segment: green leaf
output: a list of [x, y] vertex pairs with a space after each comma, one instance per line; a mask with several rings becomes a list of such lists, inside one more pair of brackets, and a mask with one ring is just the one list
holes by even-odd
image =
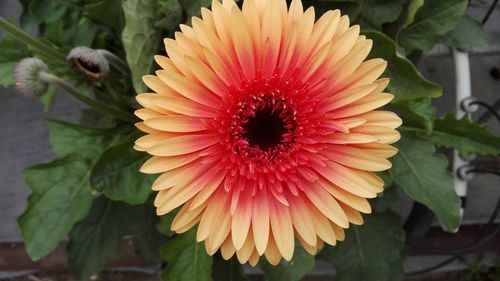
[[449, 0], [445, 1], [441, 0], [426, 0], [421, 8], [417, 12], [413, 22], [401, 30], [398, 35], [398, 42], [403, 47], [407, 54], [411, 53], [414, 50], [420, 50], [426, 52], [432, 49], [432, 47], [437, 43], [439, 35], [442, 35], [455, 28], [460, 19], [463, 15], [467, 4], [467, 0]]
[[57, 88], [53, 85], [49, 85], [49, 86], [46, 92], [39, 97], [40, 100], [44, 107], [44, 110], [47, 111], [52, 103], [54, 99], [57, 94]]
[[[385, 187], [384, 191], [378, 194], [376, 199], [370, 199], [370, 204], [374, 213], [380, 213], [388, 211], [392, 211], [396, 212], [399, 206], [400, 201], [400, 197], [397, 191], [397, 187]], [[390, 174], [386, 176], [390, 178]], [[376, 173], [380, 176], [382, 174]], [[384, 180], [386, 179], [382, 177]]]
[[231, 258], [232, 259], [226, 261], [221, 256], [216, 256], [214, 260], [213, 270], [212, 274], [213, 280], [220, 281], [250, 281], [244, 273], [242, 266], [235, 257]]
[[96, 25], [87, 18], [83, 18], [76, 22], [70, 22], [69, 27], [64, 29], [64, 34], [70, 34], [65, 37], [65, 43], [68, 43], [73, 46], [91, 46], [98, 31]]
[[382, 24], [390, 22], [397, 20], [402, 11], [402, 0], [359, 0], [358, 2], [362, 3], [361, 16], [357, 19], [360, 25], [365, 28], [371, 28], [379, 30], [383, 29], [382, 28]]
[[88, 182], [89, 168], [85, 161], [69, 156], [46, 164], [39, 165], [28, 168], [24, 171], [25, 180], [32, 192], [28, 199], [28, 206], [24, 213], [19, 217], [18, 222], [29, 256], [35, 261], [49, 254], [68, 233], [76, 222], [82, 219], [87, 213], [91, 204], [92, 196]]
[[473, 153], [478, 153], [484, 155], [496, 155], [500, 154], [500, 137], [494, 135], [485, 127], [473, 122], [467, 117], [457, 120], [454, 114], [448, 114], [446, 117], [436, 120], [435, 129], [429, 137], [434, 143], [450, 148], [455, 148], [463, 154], [467, 155]]
[[197, 230], [193, 229], [186, 233], [178, 235], [174, 238], [162, 246], [160, 250], [160, 255], [163, 260], [167, 262], [166, 266], [163, 270], [161, 276], [162, 280], [169, 281], [211, 281], [213, 258], [206, 253], [203, 243], [197, 243], [195, 240]]
[[67, 247], [68, 255], [68, 260], [72, 272], [78, 280], [87, 280], [92, 275], [100, 272], [108, 261], [119, 256], [121, 252], [122, 239], [123, 235], [131, 233], [131, 228], [137, 221], [133, 219], [136, 215], [137, 209], [122, 203], [114, 202], [101, 197], [94, 200], [89, 214], [73, 228], [70, 234], [70, 240]]
[[124, 13], [125, 25], [122, 34], [122, 39], [126, 55], [126, 59], [130, 68], [132, 76], [132, 80], [135, 91], [139, 94], [144, 92], [146, 88], [142, 81], [142, 77], [151, 71], [153, 64], [153, 55], [157, 52], [162, 36], [161, 29], [155, 27], [156, 19], [157, 0], [123, 0], [122, 7]]
[[180, 208], [177, 208], [172, 211], [160, 217], [160, 220], [156, 227], [159, 232], [167, 236], [171, 236], [175, 233], [171, 230], [171, 225]]
[[123, 13], [121, 6], [122, 0], [95, 0], [91, 2], [93, 3], [86, 4], [83, 9], [86, 13], [87, 17], [93, 21], [113, 28], [117, 31], [122, 32], [124, 22]]
[[408, 195], [413, 199], [425, 205], [432, 210], [440, 222], [446, 230], [451, 231], [455, 230], [459, 226], [460, 220], [459, 212], [460, 206], [460, 201], [454, 190], [453, 177], [447, 169], [448, 162], [446, 158], [442, 155], [435, 153], [435, 147], [433, 143], [429, 141], [421, 139], [413, 133], [403, 131], [402, 135], [402, 139], [395, 144], [399, 151], [397, 155], [391, 159], [393, 166], [389, 171], [394, 181], [403, 188]]
[[417, 12], [422, 6], [424, 4], [424, 0], [410, 0], [406, 8], [406, 13], [404, 21], [402, 24], [402, 27], [405, 27], [413, 22], [415, 18], [415, 16]]
[[156, 214], [155, 208], [153, 204], [153, 200], [149, 200], [147, 203], [140, 206], [141, 210], [137, 212], [139, 220], [136, 223], [136, 227], [135, 231], [132, 235], [132, 237], [136, 254], [147, 264], [158, 264], [160, 260], [160, 248], [167, 240], [167, 236], [161, 234], [157, 228], [160, 219]]
[[483, 27], [479, 22], [466, 15], [461, 17], [455, 28], [439, 38], [440, 43], [442, 43], [447, 46], [457, 48], [463, 48], [473, 46], [477, 46], [484, 47], [488, 45], [488, 36]]
[[263, 270], [266, 280], [271, 281], [277, 280], [284, 281], [298, 281], [313, 269], [314, 265], [314, 256], [313, 256], [306, 252], [300, 244], [296, 242], [295, 247], [293, 259], [289, 262], [282, 260], [279, 265], [273, 266], [263, 259], [259, 263], [259, 267]]
[[33, 0], [30, 5], [29, 8], [30, 13], [42, 22], [53, 23], [59, 20], [63, 17], [67, 10], [68, 6], [63, 4], [56, 0]]
[[99, 129], [87, 127], [58, 120], [49, 119], [47, 122], [49, 129], [51, 147], [55, 154], [61, 157], [71, 154], [77, 154], [83, 158], [96, 160], [95, 159], [98, 155], [108, 147], [125, 139], [125, 137], [122, 130], [114, 129]]
[[178, 0], [159, 0], [159, 6], [160, 6], [158, 11], [160, 15], [159, 18], [155, 24], [156, 27], [166, 30], [166, 31], [171, 37], [177, 29], [183, 17], [183, 10], [181, 5]]
[[385, 76], [391, 79], [391, 81], [388, 87], [389, 92], [395, 95], [395, 101], [402, 100], [408, 100], [431, 97], [438, 97], [442, 95], [442, 87], [423, 78], [414, 65], [408, 60], [402, 57], [397, 53], [396, 44], [393, 40], [380, 32], [372, 31], [363, 33], [369, 38], [373, 40], [373, 48], [370, 54], [370, 58], [384, 58], [388, 63]]
[[421, 98], [419, 99], [410, 100], [406, 101], [402, 101], [395, 103], [396, 107], [403, 110], [403, 118], [405, 125], [410, 125], [416, 127], [425, 129], [425, 134], [429, 135], [433, 131], [434, 127], [434, 122], [436, 118], [437, 109], [431, 102], [431, 98]]
[[29, 9], [30, 3], [31, 5], [32, 0], [21, 0], [17, 1], [21, 4], [23, 10], [20, 16], [19, 21], [20, 25], [22, 29], [30, 33], [34, 31], [38, 28], [39, 23], [40, 23], [38, 19], [30, 13]]
[[359, 226], [355, 225], [351, 226], [346, 232], [346, 240], [333, 247], [328, 246], [319, 254], [319, 258], [323, 259], [333, 264], [337, 273], [336, 280], [340, 281], [361, 280], [375, 280], [379, 281], [392, 280], [402, 280], [403, 276], [403, 268], [404, 232], [402, 228], [399, 216], [390, 210], [385, 212], [366, 215], [364, 224]]
[[17, 63], [18, 62], [8, 62], [4, 63], [0, 63], [0, 86], [7, 87], [8, 87], [14, 84], [13, 73], [15, 67]]
[[112, 127], [115, 123], [115, 121], [113, 117], [109, 115], [95, 110], [91, 108], [85, 108], [81, 110], [81, 116], [79, 121], [77, 122], [81, 125], [86, 126], [92, 126], [92, 128], [99, 128], [104, 129]]
[[142, 165], [148, 157], [144, 153], [133, 150], [133, 142], [127, 142], [111, 147], [102, 153], [93, 167], [90, 178], [90, 183], [93, 189], [103, 193], [109, 198], [116, 201], [123, 201], [129, 204], [141, 204], [145, 202], [151, 192], [151, 186], [155, 178], [151, 175], [142, 174], [139, 170]]

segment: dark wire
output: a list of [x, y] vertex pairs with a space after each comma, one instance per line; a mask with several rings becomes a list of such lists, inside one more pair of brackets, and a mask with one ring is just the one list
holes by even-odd
[[[448, 255], [453, 255], [445, 260], [439, 263], [429, 267], [419, 270], [408, 272], [405, 274], [409, 276], [424, 274], [433, 271], [449, 264], [453, 262], [460, 257], [465, 254], [472, 252], [482, 246], [489, 241], [497, 236], [500, 232], [500, 225], [496, 227], [494, 231], [487, 233], [487, 229], [495, 224], [495, 220], [500, 212], [500, 197], [496, 205], [494, 210], [487, 223], [485, 228], [481, 232], [475, 240], [469, 246], [464, 248], [460, 250], [450, 251], [444, 251], [436, 249], [424, 248], [426, 247], [416, 244], [411, 244], [419, 249], [426, 251], [430, 253]], [[472, 170], [471, 173], [479, 173], [492, 174], [500, 176], [499, 172], [492, 171], [478, 170]]]
[[493, 115], [492, 112], [498, 112], [496, 111], [500, 110], [500, 99], [499, 99], [492, 105], [492, 109], [493, 107], [494, 111], [487, 110], [478, 118], [477, 122], [481, 124], [486, 123], [491, 117]]
[[500, 114], [496, 111], [494, 107], [484, 102], [480, 101], [474, 101], [469, 104], [471, 105], [478, 105], [483, 107], [498, 120], [499, 123], [500, 121]]
[[499, 1], [500, 0], [494, 0], [490, 6], [487, 12], [482, 21], [483, 26], [488, 20], [493, 12]]

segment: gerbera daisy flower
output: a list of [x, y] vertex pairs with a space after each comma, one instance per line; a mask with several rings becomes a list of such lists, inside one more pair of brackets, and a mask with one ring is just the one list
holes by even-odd
[[378, 78], [387, 67], [383, 59], [365, 60], [372, 46], [372, 41], [359, 34], [359, 26], [349, 26], [349, 19], [337, 10], [327, 12], [315, 22], [315, 11], [312, 7], [304, 11], [300, 0], [293, 0], [289, 8], [284, 0], [245, 0], [241, 9], [231, 0], [221, 3], [214, 1], [210, 10], [202, 9], [202, 18], [193, 17], [191, 27], [182, 24], [174, 39], [164, 39], [168, 57], [156, 55], [155, 60], [162, 69], [142, 79], [153, 92], [139, 95], [136, 100], [144, 107], [135, 113], [143, 120], [136, 126], [148, 134], [136, 141], [135, 149], [147, 152], [153, 156], [140, 168], [143, 173], [162, 173], [153, 184], [153, 190], [158, 191], [155, 201], [158, 215], [163, 215], [181, 206], [170, 228], [181, 234], [197, 225], [197, 241], [204, 241], [207, 252], [211, 255], [220, 250], [223, 257], [228, 259], [235, 254], [240, 262], [254, 265], [263, 254], [271, 264], [277, 264], [282, 259], [289, 260], [293, 257], [295, 237], [311, 255], [325, 243], [332, 245], [344, 238], [344, 231], [350, 224], [363, 224], [361, 213], [371, 213], [367, 198], [375, 198], [383, 189], [383, 181], [373, 173], [389, 169], [392, 165], [387, 159], [398, 152], [391, 144], [401, 138], [396, 129], [402, 122], [393, 112], [375, 110], [389, 102], [394, 96], [383, 91], [390, 81]]

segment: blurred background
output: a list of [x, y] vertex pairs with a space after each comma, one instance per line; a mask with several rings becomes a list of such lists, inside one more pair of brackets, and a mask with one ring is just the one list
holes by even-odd
[[[0, 126], [1, 130], [0, 145], [0, 279], [4, 278], [8, 279], [23, 276], [12, 280], [44, 280], [44, 275], [32, 275], [38, 271], [65, 270], [65, 260], [63, 248], [36, 263], [31, 262], [23, 250], [22, 240], [17, 227], [16, 218], [24, 209], [29, 191], [24, 184], [21, 172], [23, 168], [56, 158], [48, 147], [48, 131], [42, 119], [54, 117], [69, 121], [77, 121], [82, 105], [65, 95], [57, 95], [49, 110], [45, 111], [40, 103], [27, 100], [20, 95], [12, 88], [0, 88]], [[427, 239], [435, 246], [444, 245], [458, 248], [470, 242], [481, 230], [481, 225], [489, 219], [500, 194], [500, 178], [493, 175], [481, 174], [468, 183], [468, 191], [462, 229], [458, 235], [452, 236], [443, 234], [436, 223]], [[500, 111], [500, 7], [496, 7], [485, 26], [491, 44], [487, 47], [469, 50], [471, 58], [472, 95]], [[455, 104], [455, 73], [453, 57], [449, 49], [439, 46], [422, 59], [418, 66], [426, 78], [443, 86], [445, 95], [435, 101], [441, 113], [453, 111]], [[456, 276], [475, 270], [483, 270], [483, 267], [496, 267], [500, 281], [500, 234], [472, 253], [466, 256], [466, 260], [459, 260], [437, 269], [425, 277], [416, 277], [408, 280], [458, 280]], [[447, 258], [441, 255], [431, 255], [414, 249], [406, 264], [406, 271], [424, 269]], [[109, 267], [121, 269], [128, 267], [125, 271], [147, 271], [134, 258], [126, 244], [123, 256]], [[21, 13], [21, 7], [17, 0], [0, 0], [0, 16], [16, 21]], [[492, 1], [472, 1], [467, 13], [477, 20], [481, 20]], [[474, 121], [480, 118], [496, 135], [500, 135], [500, 123], [494, 118], [486, 119], [485, 110], [481, 108], [472, 115]], [[317, 267], [308, 280], [331, 280], [332, 269], [318, 262]], [[122, 274], [115, 270], [110, 280], [148, 280], [139, 273]], [[406, 218], [414, 203], [401, 194], [400, 213]], [[500, 160], [496, 158], [483, 158], [475, 160], [499, 170]], [[64, 275], [49, 275], [46, 280], [70, 280]], [[249, 268], [247, 270], [258, 279], [259, 273]]]

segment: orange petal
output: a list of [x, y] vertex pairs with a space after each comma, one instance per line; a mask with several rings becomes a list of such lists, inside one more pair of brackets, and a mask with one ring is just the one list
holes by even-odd
[[202, 122], [200, 118], [195, 118], [182, 115], [168, 115], [170, 116], [165, 116], [153, 118], [150, 118], [145, 121], [145, 124], [154, 129], [162, 131], [173, 132], [194, 132], [207, 130], [206, 125]]
[[173, 112], [190, 116], [197, 117], [213, 118], [216, 117], [216, 112], [204, 106], [185, 98], [181, 97], [169, 97], [157, 95], [149, 98], [155, 104], [160, 107]]
[[348, 221], [343, 211], [337, 201], [319, 185], [320, 184], [315, 183], [306, 190], [304, 192], [310, 200], [318, 209], [322, 213], [332, 221], [339, 225], [343, 227], [348, 227]]
[[336, 186], [330, 182], [323, 179], [320, 179], [318, 182], [324, 189], [339, 201], [354, 208], [355, 209], [364, 213], [371, 213], [371, 207], [366, 198], [360, 197], [348, 192], [343, 189]]
[[399, 140], [401, 136], [399, 132], [394, 129], [389, 128], [385, 127], [375, 126], [369, 126], [365, 124], [365, 125], [360, 126], [352, 129], [352, 132], [364, 134], [368, 134], [378, 138], [380, 143], [391, 144]]
[[183, 135], [172, 137], [167, 138], [157, 143], [148, 149], [148, 153], [157, 156], [172, 156], [188, 154], [194, 152], [199, 151], [220, 142], [217, 135], [209, 134], [194, 134], [192, 135]]
[[335, 162], [344, 166], [362, 170], [373, 171], [383, 171], [391, 168], [392, 164], [384, 158], [372, 154], [357, 148], [352, 147], [343, 145], [330, 145], [328, 149], [323, 152], [328, 158]]
[[295, 196], [291, 195], [287, 197], [290, 204], [289, 209], [293, 224], [295, 229], [299, 235], [308, 245], [315, 246], [317, 242], [316, 232], [314, 227], [314, 223], [310, 219], [311, 215], [305, 204], [300, 196]]
[[142, 173], [152, 174], [164, 172], [172, 170], [192, 162], [200, 157], [198, 153], [191, 153], [193, 154], [188, 154], [170, 157], [164, 157], [154, 156], [149, 159], [144, 163], [140, 169]]
[[264, 254], [268, 246], [269, 236], [270, 222], [269, 215], [269, 202], [268, 196], [263, 189], [258, 191], [254, 198], [253, 204], [252, 225], [252, 229], [254, 237], [256, 249], [260, 255]]
[[[232, 224], [231, 231], [232, 239], [234, 246], [237, 250], [241, 249], [247, 238], [249, 232], [252, 216], [252, 203], [253, 199], [249, 190], [244, 190], [240, 196], [239, 202], [234, 214], [232, 218]], [[237, 186], [236, 189], [240, 189]]]
[[327, 167], [315, 166], [314, 169], [319, 173], [324, 176], [327, 180], [334, 184], [355, 195], [367, 198], [372, 198], [376, 197], [376, 193], [372, 191], [371, 185], [363, 178], [354, 172], [350, 169], [336, 163], [332, 162], [326, 162]]

